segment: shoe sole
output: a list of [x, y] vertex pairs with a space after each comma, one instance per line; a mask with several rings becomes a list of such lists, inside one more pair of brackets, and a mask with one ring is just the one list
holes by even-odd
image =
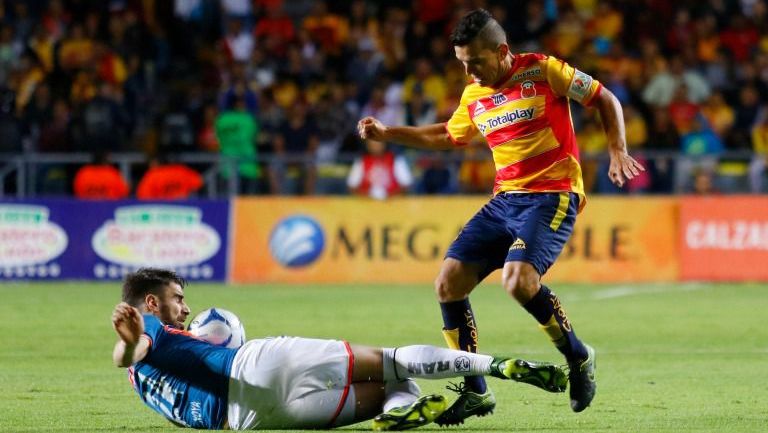
[[[446, 410], [446, 402], [444, 397], [439, 395], [428, 395], [420, 398], [414, 403], [409, 411], [402, 415], [398, 416], [394, 416], [386, 414], [382, 414], [373, 419], [372, 430], [377, 431], [398, 431], [411, 429], [423, 426], [432, 422]], [[412, 420], [407, 419], [415, 413], [419, 413], [419, 418]], [[392, 419], [383, 419], [390, 417]]]
[[546, 364], [540, 364], [519, 359], [514, 362], [515, 371], [510, 372], [509, 377], [513, 380], [532, 385], [553, 393], [563, 393], [567, 388], [568, 378], [564, 371], [556, 365]]

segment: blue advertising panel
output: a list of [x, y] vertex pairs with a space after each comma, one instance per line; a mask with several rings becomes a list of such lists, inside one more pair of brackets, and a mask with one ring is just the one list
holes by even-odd
[[70, 199], [39, 199], [35, 200], [0, 200], [0, 279], [120, 279], [127, 273], [142, 267], [151, 266], [173, 269], [189, 280], [225, 281], [227, 277], [229, 208], [229, 202], [225, 200], [200, 200], [177, 202], [152, 202], [131, 200], [117, 201], [86, 201]]

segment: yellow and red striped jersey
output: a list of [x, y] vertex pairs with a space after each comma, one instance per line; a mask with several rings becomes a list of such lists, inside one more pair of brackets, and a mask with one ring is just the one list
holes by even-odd
[[465, 87], [459, 106], [446, 124], [446, 129], [453, 142], [458, 145], [466, 144], [478, 134], [482, 134], [492, 151], [497, 173], [493, 194], [510, 191], [529, 192], [558, 192], [571, 191], [579, 194], [582, 208], [584, 201], [584, 194], [579, 157], [568, 100], [573, 99], [584, 105], [589, 105], [602, 89], [601, 84], [590, 76], [553, 57], [540, 54], [526, 53], [515, 55], [510, 71], [495, 86], [485, 87], [473, 82]]

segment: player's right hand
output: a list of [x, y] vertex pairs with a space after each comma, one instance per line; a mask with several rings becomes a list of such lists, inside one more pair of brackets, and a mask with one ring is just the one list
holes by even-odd
[[134, 346], [138, 343], [139, 339], [144, 331], [144, 321], [142, 316], [137, 309], [124, 302], [122, 302], [115, 307], [112, 316], [112, 321], [113, 327], [120, 338], [128, 345]]
[[358, 132], [361, 138], [364, 139], [383, 140], [386, 126], [377, 119], [369, 116], [362, 119], [358, 122]]

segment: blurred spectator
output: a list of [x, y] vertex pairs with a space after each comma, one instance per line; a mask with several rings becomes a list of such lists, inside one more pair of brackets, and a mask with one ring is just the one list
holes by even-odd
[[74, 196], [80, 199], [103, 200], [112, 200], [126, 198], [130, 191], [128, 186], [121, 174], [116, 168], [108, 163], [108, 158], [106, 152], [97, 152], [94, 157], [93, 163], [82, 166], [77, 172], [74, 179]]
[[405, 124], [409, 125], [418, 126], [433, 124], [437, 122], [437, 111], [433, 101], [425, 97], [421, 88], [417, 87], [413, 91], [405, 107]]
[[722, 139], [728, 136], [735, 120], [735, 115], [734, 111], [726, 102], [721, 92], [715, 90], [702, 106], [701, 111], [714, 132]]
[[203, 185], [203, 181], [202, 177], [199, 173], [183, 164], [177, 163], [167, 163], [163, 160], [158, 158], [154, 158], [150, 160], [148, 169], [139, 182], [136, 191], [136, 198], [143, 200], [177, 200], [191, 198]]
[[207, 152], [220, 152], [220, 147], [216, 133], [215, 124], [218, 114], [216, 106], [212, 104], [207, 104], [203, 110], [203, 121], [197, 133], [196, 140], [198, 149]]
[[53, 108], [49, 119], [46, 113], [45, 122], [36, 126], [39, 128], [38, 149], [41, 152], [59, 152], [63, 153], [71, 151], [73, 147], [72, 142], [71, 119], [70, 110], [65, 100], [57, 99], [53, 104]]
[[160, 123], [159, 150], [160, 153], [166, 154], [186, 152], [190, 152], [195, 150], [195, 132], [190, 117], [185, 108], [188, 104], [185, 98], [179, 95], [175, 95], [171, 100], [168, 111], [164, 115]]
[[659, 106], [666, 106], [670, 103], [678, 88], [684, 85], [686, 89], [688, 102], [697, 103], [703, 102], [709, 96], [710, 90], [709, 85], [699, 73], [690, 69], [686, 70], [683, 61], [678, 57], [673, 57], [668, 69], [665, 62], [660, 65], [661, 69], [653, 76], [643, 91], [642, 96], [644, 101], [650, 105]]
[[441, 194], [452, 194], [456, 193], [458, 189], [457, 180], [453, 167], [441, 157], [424, 157], [418, 164], [422, 169], [421, 177], [415, 189], [420, 193], [432, 195]]
[[357, 85], [358, 97], [358, 101], [368, 101], [376, 79], [384, 70], [384, 58], [381, 53], [377, 52], [373, 41], [367, 37], [357, 42], [357, 54], [347, 63], [346, 72], [346, 78]]
[[718, 156], [725, 150], [722, 142], [712, 130], [703, 115], [697, 114], [694, 119], [689, 130], [681, 135], [681, 152], [676, 169], [676, 186], [675, 191], [685, 191], [691, 179], [691, 173], [704, 172], [711, 174], [715, 173], [718, 162]]
[[56, 39], [50, 35], [44, 26], [38, 25], [28, 43], [29, 48], [39, 60], [45, 72], [49, 73], [53, 71], [54, 63], [54, 46]]
[[228, 85], [225, 85], [223, 92], [219, 95], [219, 109], [222, 111], [233, 107], [236, 99], [242, 99], [248, 111], [252, 114], [256, 114], [258, 110], [258, 94], [252, 87], [250, 82], [248, 81], [246, 65], [238, 62], [231, 65], [231, 74]]
[[700, 112], [699, 105], [690, 101], [688, 94], [688, 88], [684, 85], [680, 85], [676, 89], [672, 100], [668, 106], [670, 117], [679, 135], [687, 134], [693, 128], [693, 124], [696, 117]]
[[237, 97], [233, 107], [220, 113], [215, 122], [215, 129], [222, 156], [240, 161], [233, 165], [230, 159], [225, 160], [221, 173], [224, 179], [228, 179], [232, 174], [230, 169], [236, 165], [238, 174], [241, 178], [240, 191], [247, 194], [254, 194], [260, 191], [259, 180], [261, 172], [257, 159], [256, 143], [258, 139], [259, 127], [255, 119], [246, 109], [245, 100]]
[[768, 164], [768, 105], [763, 107], [759, 119], [752, 130], [752, 146], [754, 153], [752, 160], [749, 167], [749, 179], [751, 192], [756, 193], [761, 193], [765, 192], [765, 187], [766, 167]]
[[[670, 118], [668, 110], [662, 108], [658, 108], [652, 111], [652, 122], [649, 133], [647, 147], [652, 150], [656, 150], [670, 152], [677, 152], [679, 149], [680, 138]], [[674, 171], [675, 163], [673, 157], [658, 157], [650, 160], [647, 168], [652, 180], [651, 191], [657, 193], [672, 193], [674, 186]]]
[[307, 30], [312, 40], [326, 53], [332, 56], [339, 56], [341, 53], [341, 49], [347, 38], [349, 33], [349, 29], [347, 20], [341, 16], [328, 11], [328, 5], [325, 0], [315, 0], [312, 10], [302, 23], [303, 28]]
[[296, 31], [292, 20], [285, 14], [281, 5], [273, 5], [265, 8], [266, 15], [259, 20], [254, 29], [254, 35], [257, 41], [256, 45], [264, 45], [270, 47], [270, 55], [283, 56], [289, 43], [293, 41], [296, 35]]
[[4, 83], [0, 83], [0, 153], [13, 153], [22, 151], [22, 125], [15, 113], [15, 93], [12, 89], [14, 83], [10, 83], [10, 87], [6, 87]]
[[85, 28], [82, 23], [74, 23], [61, 43], [58, 53], [58, 64], [66, 71], [71, 71], [88, 66], [92, 63], [94, 52], [94, 41], [86, 35]]
[[355, 159], [347, 178], [347, 184], [350, 190], [360, 195], [364, 195], [379, 200], [383, 200], [394, 195], [403, 194], [413, 182], [413, 177], [409, 166], [405, 158], [390, 151], [384, 142], [372, 140], [366, 140], [366, 154]]
[[255, 44], [253, 35], [244, 28], [242, 22], [238, 19], [230, 19], [227, 23], [227, 32], [222, 42], [223, 47], [230, 59], [235, 62], [245, 62], [249, 60]]
[[14, 38], [14, 27], [10, 25], [2, 25], [0, 28], [0, 82], [4, 83], [8, 80], [11, 70], [16, 67], [19, 58], [23, 49], [23, 45]]
[[365, 117], [369, 116], [377, 118], [389, 125], [404, 125], [404, 113], [401, 105], [394, 97], [386, 98], [386, 89], [381, 84], [373, 89], [369, 102], [362, 107], [361, 117]]
[[317, 159], [319, 163], [327, 163], [335, 160], [345, 141], [350, 135], [354, 135], [356, 131], [356, 122], [359, 117], [356, 107], [347, 103], [345, 92], [343, 84], [333, 83], [319, 99], [313, 111], [317, 128], [318, 142]]
[[252, 15], [252, 0], [220, 0], [222, 9], [225, 17], [231, 19], [235, 18], [240, 19], [249, 19]]
[[305, 107], [301, 105], [296, 105], [289, 111], [286, 119], [276, 133], [273, 143], [274, 148], [273, 153], [274, 158], [270, 168], [270, 180], [272, 192], [280, 194], [293, 194], [302, 193], [306, 195], [314, 194], [317, 175], [315, 161], [317, 149], [319, 144], [317, 127], [313, 120], [309, 117]]
[[562, 14], [556, 23], [549, 41], [549, 50], [555, 55], [561, 58], [570, 58], [575, 51], [580, 48], [584, 37], [585, 27], [574, 9], [568, 7]]
[[735, 110], [735, 119], [731, 136], [730, 137], [729, 144], [732, 149], [747, 148], [751, 138], [751, 131], [757, 120], [760, 109], [760, 96], [757, 90], [754, 86], [745, 86], [739, 90], [739, 102]]
[[406, 77], [402, 87], [402, 101], [407, 105], [411, 101], [413, 93], [419, 93], [419, 96], [432, 105], [437, 110], [442, 110], [445, 102], [447, 90], [445, 81], [442, 76], [435, 73], [429, 60], [425, 58], [420, 58], [415, 61], [414, 72]]
[[588, 24], [588, 28], [593, 32], [593, 39], [592, 43], [596, 50], [600, 54], [607, 54], [612, 48], [612, 46], [623, 29], [624, 23], [624, 18], [622, 13], [613, 7], [609, 1], [602, 0], [598, 2], [596, 13]]
[[36, 87], [42, 83], [45, 77], [45, 71], [37, 58], [34, 54], [27, 52], [21, 56], [18, 70], [19, 76], [19, 80], [16, 91], [16, 107], [17, 113], [22, 113], [32, 98], [35, 91]]
[[494, 187], [496, 173], [496, 169], [490, 152], [485, 144], [472, 143], [465, 147], [458, 174], [459, 192], [466, 194], [485, 194]]
[[710, 195], [720, 193], [715, 186], [714, 175], [712, 170], [708, 168], [702, 167], [694, 170], [693, 175], [693, 180], [691, 185], [690, 192], [696, 195]]
[[116, 98], [114, 88], [108, 82], [103, 82], [98, 85], [98, 94], [87, 102], [82, 109], [82, 135], [79, 145], [79, 149], [93, 152], [101, 150], [116, 151], [124, 150], [124, 134], [128, 126], [127, 114]]
[[727, 48], [736, 62], [745, 62], [750, 60], [759, 40], [759, 34], [756, 28], [748, 21], [746, 17], [740, 14], [736, 14], [730, 18], [730, 24], [720, 34], [720, 40], [723, 46]]

